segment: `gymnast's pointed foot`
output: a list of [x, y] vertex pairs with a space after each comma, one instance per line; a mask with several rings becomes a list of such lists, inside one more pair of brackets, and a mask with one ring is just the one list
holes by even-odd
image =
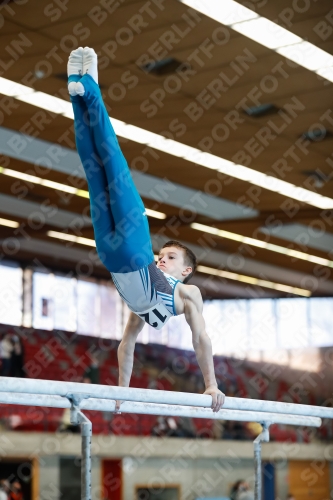
[[93, 48], [85, 47], [83, 50], [83, 74], [89, 74], [94, 80], [98, 85], [98, 74], [97, 55]]
[[68, 91], [71, 96], [80, 95], [84, 95], [84, 89], [82, 84], [80, 84], [79, 80], [83, 75], [83, 52], [84, 50], [81, 46], [77, 49], [72, 51], [69, 57], [67, 66], [68, 82]]

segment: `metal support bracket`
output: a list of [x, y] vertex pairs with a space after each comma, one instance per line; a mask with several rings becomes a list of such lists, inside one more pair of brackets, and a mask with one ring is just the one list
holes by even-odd
[[71, 405], [70, 414], [70, 420], [73, 425], [82, 423], [79, 420], [78, 413], [80, 410], [80, 405], [82, 401], [82, 400], [87, 399], [91, 396], [89, 394], [81, 393], [72, 394], [74, 393], [66, 393], [66, 398], [70, 401]]
[[261, 424], [263, 428], [262, 431], [253, 442], [254, 446], [254, 454], [255, 476], [255, 500], [262, 500], [262, 472], [261, 449], [261, 442], [269, 442], [269, 427], [270, 423], [262, 422]]
[[70, 419], [72, 424], [81, 424], [81, 439], [82, 437], [81, 446], [82, 455], [81, 468], [81, 500], [91, 500], [91, 449], [92, 427], [91, 421], [81, 412], [80, 407], [81, 401], [90, 397], [88, 394], [80, 393], [78, 394], [66, 394], [67, 399], [71, 402], [71, 407], [70, 411], [71, 415]]

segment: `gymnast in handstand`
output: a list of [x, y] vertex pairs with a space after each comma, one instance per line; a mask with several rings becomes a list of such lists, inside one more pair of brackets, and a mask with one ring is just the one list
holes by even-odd
[[[129, 386], [133, 365], [134, 350], [137, 337], [146, 322], [156, 329], [162, 328], [171, 316], [184, 314], [192, 332], [193, 345], [206, 387], [205, 393], [212, 396], [212, 410], [218, 412], [224, 402], [224, 395], [217, 386], [214, 370], [211, 342], [205, 330], [205, 325], [202, 313], [203, 303], [201, 293], [196, 286], [185, 284], [194, 273], [196, 266], [196, 258], [192, 251], [177, 241], [167, 242], [160, 251], [157, 264], [155, 263], [145, 207], [134, 184], [127, 164], [119, 145], [102, 98], [98, 83], [97, 56], [93, 49], [81, 47], [71, 52], [68, 63], [68, 89], [74, 112], [74, 124], [77, 148], [86, 174], [90, 196], [91, 214], [98, 255], [109, 272], [120, 295], [127, 304], [131, 311], [118, 351], [119, 371], [119, 386]], [[117, 402], [116, 411], [121, 403]]]

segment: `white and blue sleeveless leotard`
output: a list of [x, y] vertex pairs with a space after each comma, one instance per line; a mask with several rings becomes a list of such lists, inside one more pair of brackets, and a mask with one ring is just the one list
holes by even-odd
[[174, 300], [174, 292], [179, 280], [165, 273], [158, 268], [154, 261], [152, 263], [136, 271], [125, 273], [111, 273], [113, 281], [120, 295], [131, 310], [143, 319], [150, 325], [157, 329], [161, 329], [171, 317], [177, 315]]

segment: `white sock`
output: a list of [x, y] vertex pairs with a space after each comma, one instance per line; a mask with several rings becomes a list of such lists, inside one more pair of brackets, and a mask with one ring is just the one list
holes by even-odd
[[72, 51], [70, 54], [68, 61], [67, 68], [67, 72], [68, 76], [74, 75], [78, 75], [83, 76], [83, 49], [84, 48], [80, 47], [77, 49]]
[[71, 96], [73, 96], [77, 95], [76, 88], [76, 83], [78, 82], [70, 82], [68, 85], [68, 91]]
[[97, 55], [93, 48], [85, 47], [83, 50], [83, 74], [88, 74], [94, 79], [97, 84], [98, 82], [98, 74], [97, 59]]
[[75, 95], [83, 96], [85, 92], [85, 89], [82, 83], [80, 82], [76, 82], [75, 85], [75, 90], [76, 94]]
[[75, 95], [83, 96], [85, 92], [85, 90], [83, 84], [80, 82], [70, 82], [68, 85], [68, 91], [71, 96], [77, 96]]
[[[79, 46], [79, 48], [71, 52], [68, 60], [67, 69], [68, 77], [74, 75], [82, 76], [83, 72], [83, 48]], [[76, 86], [76, 82], [70, 82], [68, 85], [68, 91], [71, 96], [74, 96], [78, 94]], [[84, 94], [79, 94], [82, 95]]]

